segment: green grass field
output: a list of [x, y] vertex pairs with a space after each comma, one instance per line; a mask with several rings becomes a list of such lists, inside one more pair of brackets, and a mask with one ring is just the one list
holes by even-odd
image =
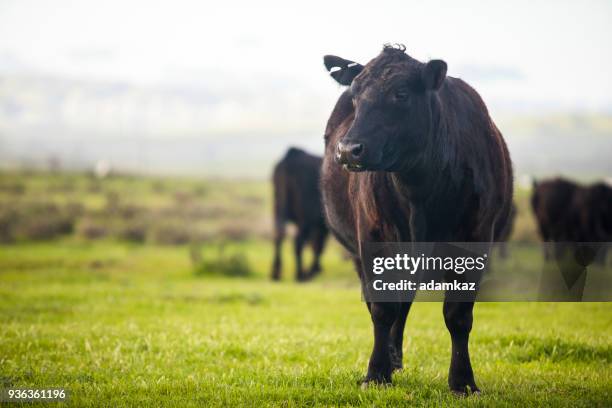
[[[286, 269], [282, 283], [271, 283], [267, 279], [271, 258], [271, 244], [257, 233], [228, 244], [227, 252], [243, 255], [253, 273], [247, 278], [231, 278], [212, 274], [196, 275], [189, 244], [161, 245], [152, 240], [137, 243], [111, 236], [94, 240], [79, 235], [78, 221], [75, 231], [49, 240], [33, 240], [18, 234], [14, 242], [0, 245], [0, 387], [63, 387], [70, 390], [69, 406], [262, 406], [529, 406], [606, 407], [612, 405], [612, 303], [484, 303], [476, 305], [471, 344], [472, 361], [482, 396], [460, 399], [449, 394], [446, 382], [450, 353], [450, 342], [439, 303], [415, 303], [408, 320], [404, 354], [405, 369], [394, 376], [393, 386], [362, 389], [357, 385], [366, 368], [372, 344], [371, 323], [360, 294], [356, 276], [337, 245], [332, 242], [324, 258], [322, 277], [308, 284], [294, 284], [289, 244], [285, 246]], [[116, 191], [125, 191], [118, 184], [142, 186], [138, 204], [161, 208], [172, 202], [167, 191], [151, 194], [148, 181], [122, 181], [110, 186]], [[235, 210], [248, 220], [260, 211], [262, 215], [251, 224], [266, 222], [268, 186], [247, 183], [245, 189], [261, 210]], [[92, 214], [104, 205], [103, 192], [82, 193], [79, 186], [64, 195], [53, 192], [55, 201], [79, 199]], [[244, 188], [238, 183], [222, 193], [209, 183], [201, 201], [210, 206], [226, 200], [228, 208], [237, 203], [226, 198]], [[50, 181], [39, 176], [18, 178], [26, 187], [19, 200], [42, 196]], [[203, 227], [222, 228], [223, 216], [201, 221]], [[529, 236], [529, 218], [520, 219], [517, 233]], [[203, 242], [204, 257], [216, 251]], [[86, 178], [79, 178], [72, 184], [87, 186]], [[191, 191], [195, 186], [179, 184], [181, 189]], [[3, 192], [5, 203], [13, 198]]]

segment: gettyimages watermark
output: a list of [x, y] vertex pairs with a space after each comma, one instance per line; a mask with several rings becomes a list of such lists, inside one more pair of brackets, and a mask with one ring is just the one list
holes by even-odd
[[488, 301], [493, 302], [516, 301], [570, 301], [574, 302], [599, 301], [612, 301], [612, 247], [611, 243], [596, 242], [530, 243], [507, 243], [392, 242], [388, 243], [364, 243], [363, 271], [364, 275], [362, 291], [365, 302], [441, 301], [445, 299], [453, 301]]

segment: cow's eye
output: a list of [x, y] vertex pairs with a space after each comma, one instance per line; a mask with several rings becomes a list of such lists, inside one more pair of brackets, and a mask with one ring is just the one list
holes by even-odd
[[394, 95], [397, 100], [404, 100], [408, 98], [409, 94], [407, 90], [405, 89], [400, 89], [396, 91]]

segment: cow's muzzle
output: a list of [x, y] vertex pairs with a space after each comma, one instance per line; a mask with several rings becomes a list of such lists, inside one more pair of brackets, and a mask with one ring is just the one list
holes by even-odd
[[346, 170], [353, 171], [363, 171], [366, 169], [360, 161], [364, 157], [365, 147], [362, 143], [344, 142], [340, 141], [337, 145], [336, 156], [335, 155], [336, 162], [343, 165]]

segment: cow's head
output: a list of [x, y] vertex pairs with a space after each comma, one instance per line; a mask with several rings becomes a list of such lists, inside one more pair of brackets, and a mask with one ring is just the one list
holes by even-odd
[[355, 112], [353, 123], [342, 139], [338, 141], [336, 148], [336, 160], [351, 171], [400, 171], [406, 163], [415, 160], [426, 148], [433, 119], [431, 99], [444, 83], [447, 69], [446, 63], [441, 60], [433, 60], [423, 64], [407, 55], [404, 47], [385, 46], [381, 54], [364, 66], [354, 62], [330, 55], [324, 57], [324, 63], [331, 75], [338, 83], [348, 86]]

